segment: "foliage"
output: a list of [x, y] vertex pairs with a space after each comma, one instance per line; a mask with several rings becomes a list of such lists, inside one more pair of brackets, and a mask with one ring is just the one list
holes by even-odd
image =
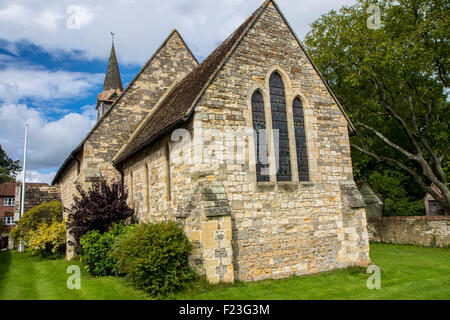
[[18, 160], [15, 161], [10, 158], [2, 148], [0, 144], [0, 183], [9, 182], [15, 181], [15, 177], [17, 173], [21, 168], [20, 164]]
[[80, 242], [81, 247], [80, 254], [81, 260], [87, 271], [91, 274], [97, 276], [117, 275], [117, 260], [110, 255], [112, 247], [118, 237], [123, 235], [131, 230], [135, 226], [126, 226], [122, 224], [115, 224], [111, 230], [102, 234], [96, 230], [91, 231], [81, 237]]
[[14, 241], [23, 240], [26, 244], [28, 241], [30, 236], [30, 232], [37, 231], [39, 227], [43, 224], [50, 225], [56, 222], [60, 222], [63, 220], [62, 207], [61, 202], [57, 201], [53, 201], [51, 202], [46, 202], [34, 207], [25, 213], [20, 219], [17, 223], [16, 227], [12, 230], [10, 235]]
[[[390, 187], [387, 181], [382, 184], [392, 192], [401, 187], [413, 201], [397, 203], [405, 208], [391, 210], [402, 214], [406, 211], [417, 212], [417, 201], [421, 200], [427, 191], [433, 194], [429, 187], [433, 181], [445, 197], [438, 197], [442, 206], [449, 206], [450, 196], [447, 183], [450, 164], [448, 128], [450, 118], [448, 94], [448, 77], [450, 49], [448, 38], [450, 31], [448, 1], [442, 0], [378, 1], [358, 0], [357, 4], [327, 13], [313, 23], [312, 28], [306, 37], [305, 44], [311, 56], [358, 129], [358, 135], [352, 138], [354, 169], [357, 179], [370, 180], [371, 175], [377, 171], [384, 177], [390, 177], [393, 170], [401, 171], [395, 176], [401, 181], [400, 185]], [[368, 28], [368, 21], [374, 13], [368, 12], [369, 4], [375, 4], [380, 9], [382, 26], [374, 30]], [[374, 189], [383, 194], [377, 185]]]
[[64, 220], [59, 222], [56, 221], [50, 224], [43, 222], [38, 226], [36, 230], [31, 230], [29, 233], [28, 245], [28, 249], [34, 254], [38, 254], [46, 258], [51, 257], [55, 257], [59, 256], [64, 255], [66, 246], [66, 223]]
[[80, 248], [79, 243], [81, 237], [91, 231], [96, 230], [102, 233], [109, 231], [113, 224], [123, 222], [134, 215], [134, 210], [129, 207], [126, 202], [128, 195], [127, 191], [120, 182], [114, 182], [110, 185], [105, 181], [93, 185], [88, 191], [83, 190], [81, 186], [77, 186], [80, 197], [75, 197], [73, 206], [70, 211], [68, 225], [69, 233], [73, 236], [74, 240], [68, 242], [74, 246], [75, 252], [79, 253]]
[[164, 296], [174, 292], [183, 288], [187, 283], [195, 278], [195, 274], [190, 268], [188, 262], [188, 257], [192, 247], [182, 230], [175, 222], [165, 222], [156, 224], [145, 224], [137, 225], [133, 232], [128, 233], [118, 239], [113, 248], [112, 256], [118, 259], [118, 268], [120, 273], [125, 275], [139, 288], [145, 289], [149, 293], [154, 296]]
[[416, 216], [425, 215], [424, 200], [420, 199], [417, 200], [410, 196], [403, 186], [403, 184], [408, 182], [408, 177], [397, 171], [391, 170], [387, 170], [380, 172], [376, 171], [371, 174], [368, 180], [372, 187], [377, 191], [384, 201], [384, 216]]

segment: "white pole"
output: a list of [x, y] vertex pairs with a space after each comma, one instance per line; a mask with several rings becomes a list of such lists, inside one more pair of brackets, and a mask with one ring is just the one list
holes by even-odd
[[27, 145], [28, 125], [29, 124], [26, 124], [25, 129], [24, 152], [23, 168], [22, 177], [22, 188], [21, 201], [21, 205], [20, 218], [23, 216], [24, 212], [25, 191], [26, 173], [26, 163]]
[[[28, 124], [26, 124], [25, 127], [24, 151], [23, 169], [22, 176], [22, 184], [21, 203], [21, 207], [19, 220], [24, 214], [24, 210], [25, 192], [26, 172], [26, 164], [27, 144], [28, 128]], [[22, 240], [20, 240], [18, 247], [18, 252], [20, 253], [24, 252], [24, 246]]]

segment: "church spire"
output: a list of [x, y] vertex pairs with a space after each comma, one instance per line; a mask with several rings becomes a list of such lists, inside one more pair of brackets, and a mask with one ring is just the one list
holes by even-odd
[[120, 73], [116, 55], [114, 45], [114, 33], [111, 33], [112, 37], [112, 46], [106, 74], [102, 93], [98, 95], [97, 102], [97, 119], [101, 118], [123, 92], [123, 88]]
[[113, 89], [123, 91], [123, 88], [119, 69], [114, 46], [114, 33], [111, 33], [112, 37], [112, 46], [108, 65], [103, 88], [103, 92]]

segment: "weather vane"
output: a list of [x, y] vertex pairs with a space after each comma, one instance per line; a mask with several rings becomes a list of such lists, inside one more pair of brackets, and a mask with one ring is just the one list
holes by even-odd
[[115, 36], [114, 32], [111, 32], [112, 40], [113, 45], [114, 43], [114, 34]]

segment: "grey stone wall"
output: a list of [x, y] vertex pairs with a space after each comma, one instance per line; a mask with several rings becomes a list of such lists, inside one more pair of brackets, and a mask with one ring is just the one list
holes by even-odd
[[450, 217], [441, 216], [437, 217], [425, 216], [427, 217], [395, 217], [373, 218], [368, 218], [368, 229], [370, 241], [377, 242], [400, 244], [406, 244], [430, 247], [450, 247]]
[[[39, 205], [45, 202], [57, 201], [61, 202], [61, 197], [60, 188], [56, 186], [51, 186], [43, 184], [25, 184], [25, 195], [24, 212], [26, 212], [34, 207]], [[16, 222], [18, 220], [21, 208], [22, 183], [16, 183], [15, 202], [14, 214]]]

